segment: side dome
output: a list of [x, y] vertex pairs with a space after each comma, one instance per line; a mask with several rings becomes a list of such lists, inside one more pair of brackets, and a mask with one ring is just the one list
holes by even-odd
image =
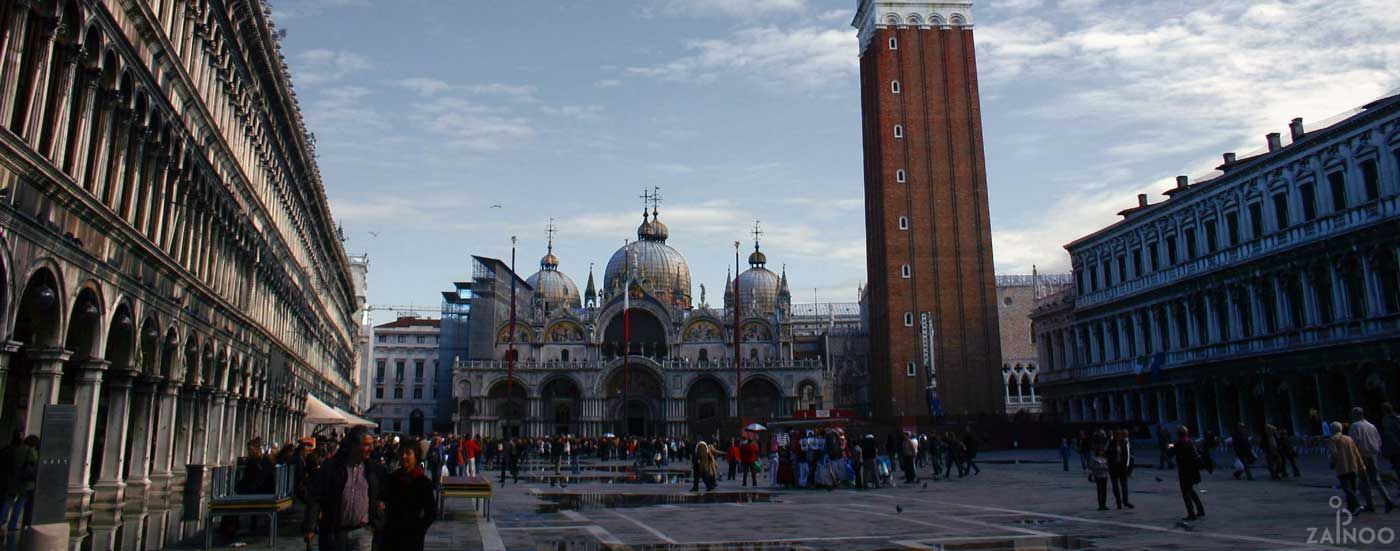
[[581, 308], [581, 296], [575, 283], [565, 274], [558, 270], [558, 259], [551, 252], [542, 258], [540, 270], [528, 278], [527, 282], [535, 291], [536, 296], [544, 299], [547, 311], [556, 308]]
[[754, 251], [749, 257], [750, 268], [738, 275], [737, 281], [739, 292], [739, 306], [743, 315], [751, 315], [757, 313], [765, 314], [773, 312], [776, 308], [781, 284], [781, 279], [778, 275], [766, 268], [766, 255], [759, 250], [759, 246], [756, 242]]

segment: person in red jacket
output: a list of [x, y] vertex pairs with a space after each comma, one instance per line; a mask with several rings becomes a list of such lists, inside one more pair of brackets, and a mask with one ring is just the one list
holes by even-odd
[[[481, 451], [481, 446], [476, 437], [465, 439], [459, 448], [459, 452], [466, 456], [463, 464], [467, 465], [468, 476], [477, 476], [476, 464], [477, 458]], [[465, 453], [461, 451], [464, 447]]]
[[757, 488], [757, 469], [754, 467], [758, 460], [759, 448], [755, 440], [745, 439], [740, 451], [740, 469], [742, 473], [742, 479], [741, 486], [747, 486], [749, 480], [752, 480], [752, 485]]
[[733, 481], [737, 473], [738, 466], [741, 462], [741, 448], [737, 439], [731, 439], [726, 454], [726, 460], [728, 464], [728, 480]]

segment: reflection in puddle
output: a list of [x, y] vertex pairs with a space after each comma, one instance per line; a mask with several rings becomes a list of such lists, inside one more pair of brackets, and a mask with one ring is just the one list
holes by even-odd
[[690, 477], [688, 473], [657, 472], [644, 472], [640, 473], [624, 473], [620, 474], [600, 473], [587, 473], [576, 475], [563, 474], [559, 475], [550, 474], [522, 476], [521, 479], [532, 483], [565, 484], [591, 483], [612, 484], [677, 484], [690, 482]]
[[552, 513], [564, 510], [577, 510], [607, 508], [622, 508], [641, 507], [666, 504], [700, 504], [774, 502], [772, 494], [760, 492], [715, 492], [690, 494], [686, 493], [651, 494], [611, 493], [561, 493], [539, 492], [536, 496], [551, 503], [541, 505], [536, 509], [536, 513]]
[[[535, 547], [536, 551], [598, 551], [628, 549], [639, 551], [781, 551], [800, 549], [850, 549], [850, 542], [837, 542], [789, 541], [781, 540], [694, 544], [654, 544], [615, 546], [584, 538], [570, 538], [540, 542]], [[932, 542], [915, 542], [935, 551], [1071, 551], [1095, 548], [1088, 539], [1065, 536], [1014, 538], [1000, 540], [975, 540]], [[870, 551], [885, 551], [904, 550], [908, 547], [873, 547]]]

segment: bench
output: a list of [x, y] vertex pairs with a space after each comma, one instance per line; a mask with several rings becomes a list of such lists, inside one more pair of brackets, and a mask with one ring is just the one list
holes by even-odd
[[226, 516], [253, 515], [267, 516], [270, 526], [269, 547], [275, 547], [278, 528], [278, 514], [292, 507], [294, 479], [292, 470], [286, 465], [277, 465], [276, 470], [274, 489], [272, 494], [239, 494], [235, 491], [238, 469], [234, 466], [217, 467], [212, 470], [211, 481], [212, 490], [205, 522], [205, 550], [212, 548], [215, 526], [213, 521]]
[[462, 498], [474, 500], [474, 510], [482, 510], [486, 520], [491, 521], [491, 501], [493, 493], [492, 485], [487, 478], [480, 476], [470, 477], [445, 477], [441, 479], [441, 485], [438, 497], [438, 508], [440, 516], [445, 513], [445, 503], [447, 498]]

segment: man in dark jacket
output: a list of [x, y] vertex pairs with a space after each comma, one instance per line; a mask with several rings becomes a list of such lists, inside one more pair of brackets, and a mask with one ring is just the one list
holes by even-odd
[[361, 426], [351, 429], [340, 445], [339, 452], [318, 471], [313, 486], [313, 494], [319, 505], [321, 514], [319, 547], [321, 551], [371, 551], [375, 533], [382, 529], [384, 506], [380, 498], [383, 475], [376, 464], [367, 460], [373, 449], [374, 438]]
[[1249, 434], [1244, 423], [1238, 423], [1232, 436], [1232, 440], [1231, 444], [1242, 469], [1237, 469], [1234, 473], [1234, 477], [1238, 480], [1242, 474], [1249, 480], [1254, 480], [1251, 472], [1250, 467], [1256, 458], [1253, 449]]
[[972, 427], [968, 426], [963, 436], [963, 442], [965, 450], [964, 455], [967, 470], [974, 471], [974, 474], [980, 474], [980, 467], [977, 466], [974, 461], [979, 449], [979, 442], [975, 435]]
[[1118, 429], [1109, 444], [1106, 456], [1113, 493], [1117, 508], [1121, 509], [1125, 506], [1131, 509], [1135, 506], [1129, 501], [1128, 478], [1133, 467], [1133, 458], [1132, 447], [1126, 429]]

